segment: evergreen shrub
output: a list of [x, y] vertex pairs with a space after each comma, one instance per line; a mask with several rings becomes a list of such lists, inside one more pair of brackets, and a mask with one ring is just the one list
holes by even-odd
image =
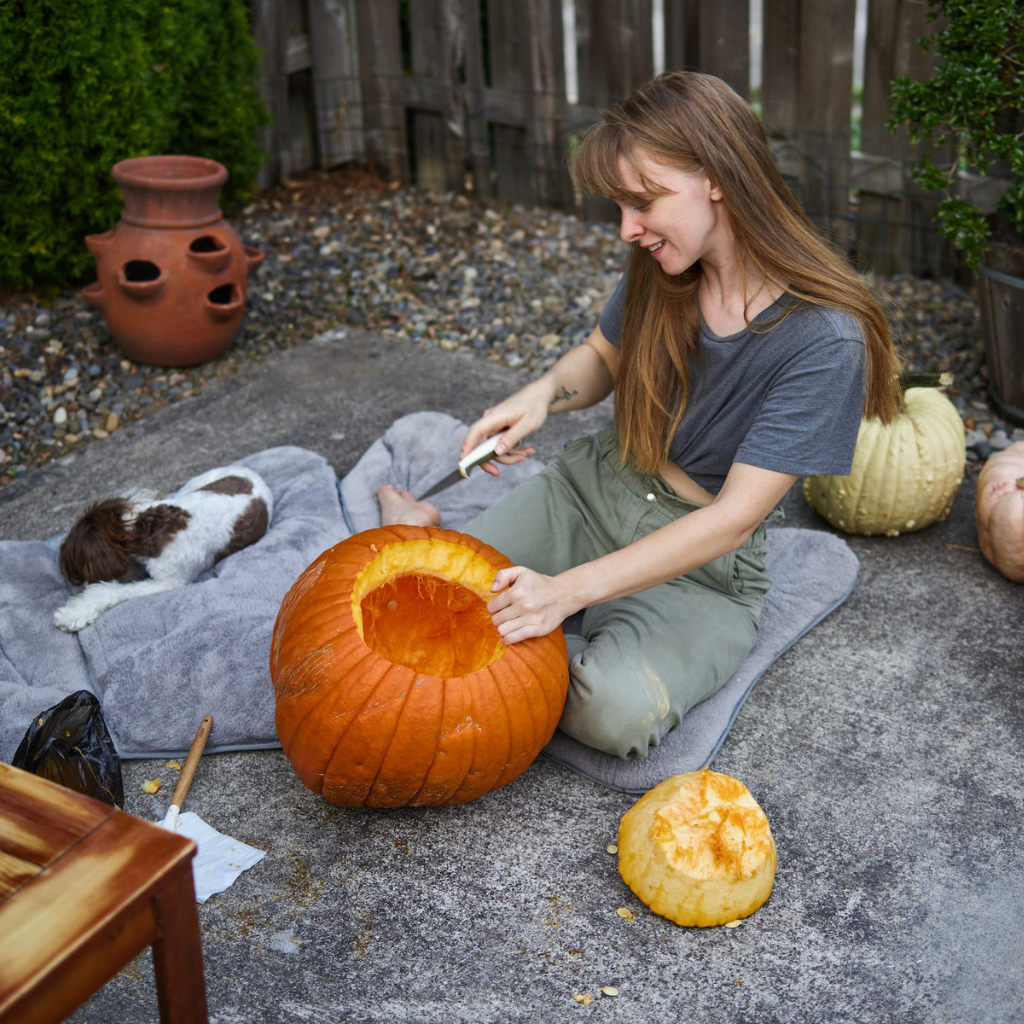
[[225, 164], [230, 174], [220, 199], [226, 207], [250, 195], [262, 158], [258, 134], [267, 117], [259, 92], [259, 54], [249, 32], [247, 0], [5, 0], [0, 13], [0, 283], [32, 288], [79, 283], [91, 275], [94, 261], [84, 244], [84, 235], [108, 230], [116, 222], [123, 202], [110, 170], [120, 160], [144, 155], [179, 153], [210, 158]]

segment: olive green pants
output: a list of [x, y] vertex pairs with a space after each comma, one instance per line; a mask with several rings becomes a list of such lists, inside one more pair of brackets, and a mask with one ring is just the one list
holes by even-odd
[[[570, 657], [570, 687], [560, 729], [587, 745], [624, 758], [644, 757], [689, 709], [716, 691], [740, 665], [755, 643], [761, 605], [771, 582], [766, 574], [767, 540], [763, 523], [744, 545], [696, 570], [642, 592], [585, 609], [563, 624]], [[595, 435], [570, 442], [561, 457], [462, 528], [495, 548], [517, 564], [551, 576], [625, 546], [699, 507], [677, 497], [661, 478], [639, 475], [621, 463], [612, 426]]]

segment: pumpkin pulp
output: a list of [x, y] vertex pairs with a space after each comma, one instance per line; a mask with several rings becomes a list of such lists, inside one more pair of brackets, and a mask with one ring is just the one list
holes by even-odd
[[662, 846], [667, 866], [679, 871], [698, 872], [705, 877], [750, 878], [772, 854], [773, 846], [770, 830], [766, 828], [766, 816], [744, 785], [730, 777], [704, 770], [698, 776], [694, 785], [679, 790], [674, 799], [656, 809], [650, 831], [651, 839]]
[[353, 616], [363, 642], [381, 658], [423, 674], [447, 679], [480, 671], [498, 659], [505, 650], [486, 606], [495, 569], [485, 560], [459, 545], [415, 540], [386, 546], [360, 573], [354, 584], [352, 603]]

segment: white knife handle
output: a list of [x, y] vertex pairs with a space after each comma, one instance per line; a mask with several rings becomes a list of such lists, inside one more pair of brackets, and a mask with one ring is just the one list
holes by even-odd
[[495, 457], [495, 448], [502, 435], [498, 434], [482, 442], [473, 449], [469, 454], [458, 462], [458, 471], [463, 477], [467, 477], [472, 468]]

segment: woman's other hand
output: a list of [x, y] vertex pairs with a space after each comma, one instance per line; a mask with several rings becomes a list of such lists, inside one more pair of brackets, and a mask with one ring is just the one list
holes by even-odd
[[521, 566], [514, 566], [498, 571], [491, 589], [497, 594], [486, 604], [503, 642], [509, 644], [530, 638], [544, 636], [551, 632], [578, 609], [557, 577], [546, 576]]

